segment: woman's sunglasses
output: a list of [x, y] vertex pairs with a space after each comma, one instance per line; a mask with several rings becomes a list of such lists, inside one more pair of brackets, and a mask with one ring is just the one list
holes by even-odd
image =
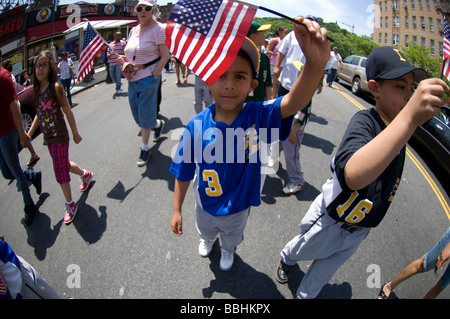
[[135, 9], [137, 10], [135, 11], [140, 12], [145, 8], [145, 11], [148, 12], [152, 11], [153, 7], [152, 6], [148, 6], [142, 7], [144, 6], [140, 6]]

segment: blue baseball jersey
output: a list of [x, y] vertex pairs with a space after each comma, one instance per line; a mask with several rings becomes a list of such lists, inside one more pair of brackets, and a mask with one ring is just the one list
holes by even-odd
[[21, 265], [19, 260], [9, 245], [5, 241], [0, 241], [0, 299], [21, 299], [22, 297], [20, 293], [22, 288], [22, 282]]
[[281, 120], [280, 104], [282, 98], [264, 102], [247, 102], [241, 111], [230, 126], [222, 122], [215, 122], [215, 104], [211, 105], [200, 113], [189, 122], [181, 138], [171, 166], [170, 171], [180, 181], [191, 181], [196, 177], [193, 184], [196, 195], [197, 204], [201, 205], [203, 210], [215, 216], [222, 216], [237, 213], [252, 206], [258, 206], [261, 202], [261, 175], [262, 158], [267, 158], [267, 148], [273, 141], [286, 139], [289, 135], [293, 116]]

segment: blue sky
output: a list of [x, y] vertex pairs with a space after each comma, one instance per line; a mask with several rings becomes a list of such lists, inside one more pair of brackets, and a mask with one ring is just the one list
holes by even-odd
[[[247, 2], [279, 12], [288, 16], [293, 17], [301, 15], [305, 16], [310, 14], [321, 18], [326, 22], [338, 22], [340, 27], [351, 31], [351, 28], [347, 25], [354, 26], [354, 32], [359, 35], [365, 35], [370, 36], [373, 32], [373, 8], [374, 0], [312, 0], [308, 1], [292, 0], [247, 0]], [[272, 17], [275, 15], [262, 10], [258, 10], [257, 17]], [[176, 0], [157, 0], [157, 5], [164, 5], [168, 3], [176, 3]], [[112, 3], [112, 0], [99, 0], [97, 1], [84, 1], [95, 3]], [[77, 2], [73, 0], [60, 0], [58, 4], [65, 4]]]

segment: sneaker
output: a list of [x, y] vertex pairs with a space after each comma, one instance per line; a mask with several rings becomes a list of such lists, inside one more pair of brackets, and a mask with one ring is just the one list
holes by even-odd
[[198, 250], [201, 257], [205, 257], [205, 258], [209, 256], [212, 250], [213, 245], [215, 241], [216, 240], [207, 240], [201, 239], [200, 242]]
[[24, 224], [27, 226], [29, 226], [32, 222], [33, 221], [38, 210], [35, 204], [26, 204], [24, 208], [25, 216], [23, 220]]
[[149, 150], [145, 151], [141, 149], [141, 152], [138, 160], [137, 163], [138, 166], [141, 167], [147, 164], [149, 160], [151, 155], [151, 151]]
[[42, 173], [40, 171], [36, 171], [35, 175], [35, 179], [32, 181], [32, 185], [35, 187], [36, 191], [37, 194], [40, 195], [42, 190]]
[[282, 189], [285, 194], [290, 195], [294, 194], [303, 190], [304, 189], [304, 185], [303, 184], [299, 184], [289, 183]]
[[232, 253], [230, 253], [222, 248], [221, 251], [221, 257], [219, 266], [222, 271], [229, 271], [233, 265], [234, 259], [234, 252]]
[[76, 203], [74, 202], [70, 203], [72, 204], [65, 204], [66, 210], [65, 209], [64, 223], [67, 225], [71, 223], [75, 217], [76, 213], [77, 213], [78, 207]]
[[287, 283], [289, 279], [290, 273], [292, 266], [289, 266], [285, 264], [280, 260], [280, 261], [277, 267], [276, 274], [276, 278], [279, 283], [283, 284]]
[[81, 182], [82, 182], [80, 186], [80, 191], [84, 192], [85, 191], [87, 190], [92, 180], [93, 174], [91, 171], [86, 170], [85, 174], [81, 177], [80, 178]]
[[163, 120], [159, 120], [160, 122], [161, 123], [159, 128], [155, 128], [154, 131], [153, 138], [153, 142], [157, 142], [160, 138], [165, 124], [165, 121]]

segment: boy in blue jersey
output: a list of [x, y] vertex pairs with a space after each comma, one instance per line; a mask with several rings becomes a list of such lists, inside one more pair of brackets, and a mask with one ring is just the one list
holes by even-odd
[[300, 45], [306, 56], [304, 71], [289, 94], [274, 101], [244, 103], [248, 93], [254, 90], [258, 84], [256, 77], [259, 64], [259, 53], [256, 47], [250, 40], [246, 39], [233, 63], [228, 69], [214, 84], [209, 86], [215, 102], [191, 120], [188, 124], [181, 139], [170, 170], [176, 176], [171, 227], [176, 235], [182, 235], [182, 206], [190, 181], [196, 176], [194, 183], [194, 190], [196, 194], [196, 226], [201, 239], [198, 252], [205, 258], [210, 254], [214, 242], [220, 234], [221, 250], [220, 270], [227, 271], [233, 266], [235, 248], [241, 243], [250, 207], [260, 205], [261, 201], [261, 156], [265, 153], [259, 149], [277, 139], [286, 139], [290, 131], [293, 114], [307, 105], [314, 93], [328, 58], [328, 48], [327, 31], [313, 21], [297, 18], [306, 28], [294, 23], [294, 30]]
[[[276, 271], [276, 279], [281, 283], [287, 283], [293, 266], [299, 261], [314, 260], [306, 272], [296, 293], [297, 299], [306, 299], [315, 298], [336, 272], [354, 253], [371, 228], [377, 227], [384, 217], [398, 189], [402, 174], [405, 156], [406, 144], [419, 125], [439, 114], [445, 93], [449, 88], [441, 79], [427, 79], [428, 75], [420, 68], [412, 67], [400, 51], [388, 46], [374, 49], [367, 58], [366, 72], [370, 90], [377, 102], [374, 108], [357, 112], [351, 119], [338, 150], [332, 162], [332, 177], [323, 185], [322, 192], [313, 202], [300, 224], [300, 234], [287, 243], [281, 253], [281, 260]], [[419, 81], [419, 87], [414, 88]]]

